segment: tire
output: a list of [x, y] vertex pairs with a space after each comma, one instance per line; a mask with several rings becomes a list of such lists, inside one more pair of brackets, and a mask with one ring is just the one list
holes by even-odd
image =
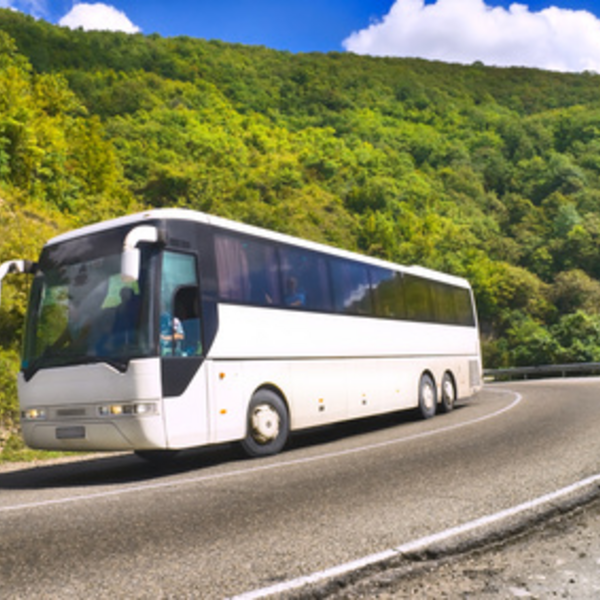
[[452, 376], [450, 372], [446, 372], [443, 377], [441, 385], [441, 398], [440, 407], [442, 412], [447, 413], [453, 410], [456, 399], [456, 387]]
[[289, 417], [286, 405], [279, 395], [269, 390], [259, 390], [253, 397], [250, 403], [248, 411], [246, 437], [241, 441], [241, 445], [246, 454], [251, 457], [262, 457], [276, 454], [284, 448], [289, 436]]
[[437, 392], [434, 380], [429, 374], [426, 373], [422, 375], [419, 386], [419, 411], [423, 419], [428, 419], [435, 416], [437, 404]]

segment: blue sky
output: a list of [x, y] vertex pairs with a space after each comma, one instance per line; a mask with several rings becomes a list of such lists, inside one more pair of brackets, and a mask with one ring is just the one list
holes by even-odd
[[193, 37], [256, 45], [295, 52], [349, 51], [361, 54], [396, 56], [411, 56], [469, 64], [478, 60], [487, 64], [529, 66], [562, 71], [600, 71], [600, 1], [521, 0], [517, 3], [492, 0], [169, 0], [105, 0], [101, 3], [90, 0], [0, 0], [0, 6], [13, 8], [54, 23], [87, 29], [118, 29], [130, 32], [158, 33], [164, 36], [186, 35]]

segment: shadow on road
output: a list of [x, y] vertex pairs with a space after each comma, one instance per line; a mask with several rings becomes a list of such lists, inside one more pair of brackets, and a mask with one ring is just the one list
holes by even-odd
[[[95, 456], [87, 454], [80, 459], [29, 466], [22, 469], [0, 473], [0, 490], [24, 490], [54, 488], [71, 488], [135, 483], [156, 480], [179, 474], [202, 470], [222, 464], [260, 460], [247, 458], [236, 443], [181, 451], [168, 458], [160, 457], [155, 461], [148, 461], [133, 453]], [[416, 410], [384, 415], [315, 428], [294, 433], [282, 455], [305, 448], [328, 445], [342, 440], [360, 435], [364, 435], [421, 420]], [[462, 406], [455, 406], [458, 411]]]
[[59, 488], [70, 488], [143, 482], [158, 479], [234, 461], [242, 458], [241, 451], [230, 445], [184, 451], [174, 457], [171, 461], [150, 462], [133, 454], [116, 454], [112, 456], [104, 454], [100, 457], [88, 454], [78, 460], [68, 460], [63, 462], [38, 465], [0, 474], [0, 490]]

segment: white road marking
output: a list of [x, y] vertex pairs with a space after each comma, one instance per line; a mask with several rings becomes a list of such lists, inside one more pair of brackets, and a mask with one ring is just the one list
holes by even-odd
[[92, 493], [4, 506], [0, 506], [0, 513], [12, 512], [74, 503], [120, 496], [139, 492], [171, 488], [202, 483], [279, 469], [322, 461], [370, 451], [445, 433], [483, 422], [499, 416], [513, 409], [521, 402], [522, 398], [519, 394], [506, 390], [495, 389], [494, 392], [505, 394], [514, 394], [515, 398], [512, 403], [490, 414], [467, 421], [428, 431], [415, 434], [405, 437], [367, 445], [356, 448], [331, 452], [315, 456], [296, 459], [270, 464], [235, 470], [224, 473], [217, 473], [171, 481], [129, 486], [113, 490]]
[[600, 484], [600, 474], [596, 474], [553, 492], [496, 513], [484, 516], [455, 527], [405, 543], [399, 546], [305, 576], [235, 596], [232, 600], [255, 600], [278, 594], [289, 592], [311, 584], [319, 583], [389, 559], [416, 552], [423, 551], [432, 545], [450, 541], [461, 536], [498, 524], [503, 521], [557, 502], [585, 489], [596, 487]]

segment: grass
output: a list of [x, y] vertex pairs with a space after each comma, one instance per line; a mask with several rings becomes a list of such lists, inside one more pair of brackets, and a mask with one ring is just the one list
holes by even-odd
[[0, 464], [15, 462], [30, 462], [63, 457], [68, 456], [72, 456], [77, 453], [69, 452], [47, 451], [30, 449], [24, 443], [20, 435], [16, 433], [12, 433], [9, 437], [4, 446], [0, 450]]

